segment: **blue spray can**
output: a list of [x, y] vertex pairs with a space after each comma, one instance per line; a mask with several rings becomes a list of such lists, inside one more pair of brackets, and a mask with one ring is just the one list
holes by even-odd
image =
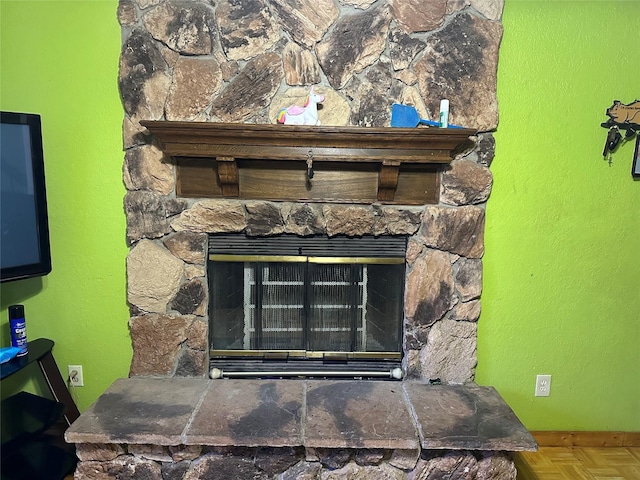
[[26, 329], [26, 324], [23, 305], [11, 305], [8, 310], [9, 312], [9, 318], [11, 334], [11, 342], [12, 346], [19, 348], [20, 352], [16, 356], [25, 356], [28, 352]]

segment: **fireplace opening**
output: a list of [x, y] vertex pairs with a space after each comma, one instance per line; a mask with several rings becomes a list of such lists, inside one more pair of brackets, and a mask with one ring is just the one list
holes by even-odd
[[210, 235], [208, 269], [210, 300], [209, 305], [211, 368], [225, 376], [262, 376], [385, 377], [398, 376], [402, 358], [402, 338], [405, 261], [407, 238], [403, 236], [372, 237], [342, 237], [281, 235], [270, 237], [251, 237], [231, 235]]

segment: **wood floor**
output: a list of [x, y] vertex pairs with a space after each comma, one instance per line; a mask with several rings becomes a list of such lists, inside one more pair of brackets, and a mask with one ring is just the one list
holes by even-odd
[[640, 480], [640, 447], [540, 447], [538, 452], [523, 452], [515, 455], [515, 462], [518, 472], [517, 480]]

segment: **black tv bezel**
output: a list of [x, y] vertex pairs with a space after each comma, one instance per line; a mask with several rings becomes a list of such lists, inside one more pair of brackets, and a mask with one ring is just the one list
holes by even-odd
[[0, 269], [0, 282], [2, 283], [36, 277], [48, 276], [52, 269], [46, 189], [41, 119], [40, 114], [0, 111], [0, 123], [7, 124], [27, 125], [29, 129], [31, 148], [31, 161], [35, 200], [39, 258], [38, 262]]

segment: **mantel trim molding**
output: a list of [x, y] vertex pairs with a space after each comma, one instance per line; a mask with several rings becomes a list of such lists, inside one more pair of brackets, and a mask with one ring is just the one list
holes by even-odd
[[238, 124], [201, 122], [140, 121], [158, 139], [161, 150], [176, 160], [178, 167], [177, 194], [188, 197], [224, 197], [333, 202], [370, 203], [374, 202], [420, 204], [438, 202], [439, 168], [449, 163], [460, 153], [475, 145], [470, 137], [478, 133], [472, 129], [340, 127], [277, 125], [267, 124]]

